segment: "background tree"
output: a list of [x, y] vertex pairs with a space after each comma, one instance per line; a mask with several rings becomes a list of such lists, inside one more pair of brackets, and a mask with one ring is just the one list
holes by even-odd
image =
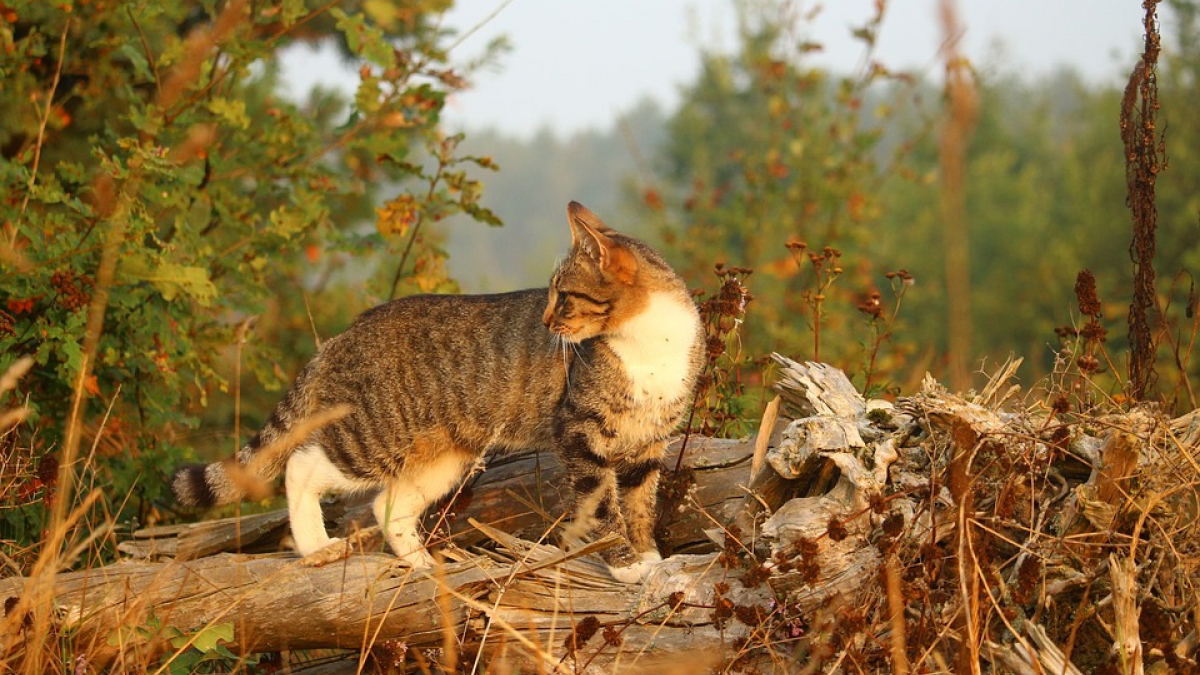
[[[668, 120], [666, 142], [652, 157], [655, 174], [632, 199], [645, 220], [664, 231], [670, 253], [695, 286], [709, 285], [714, 262], [755, 268], [749, 287], [754, 296], [743, 331], [745, 352], [756, 357], [777, 349], [799, 358], [820, 357], [856, 374], [856, 383], [885, 382], [910, 390], [927, 370], [947, 376], [945, 249], [940, 226], [943, 176], [932, 121], [947, 102], [940, 87], [893, 74], [872, 59], [873, 39], [885, 17], [874, 15], [852, 33], [866, 53], [858, 70], [833, 72], [810, 65], [809, 53], [820, 47], [804, 36], [805, 18], [771, 3], [740, 3], [740, 42], [733, 54], [704, 53], [701, 75], [684, 89], [682, 104]], [[1054, 371], [1056, 351], [1072, 345], [1086, 320], [1076, 310], [1073, 289], [1077, 271], [1092, 269], [1104, 307], [1102, 324], [1112, 328], [1124, 322], [1131, 280], [1123, 153], [1116, 117], [1122, 91], [1116, 85], [1087, 83], [1068, 70], [1033, 79], [996, 64], [973, 64], [979, 118], [965, 149], [963, 222], [970, 239], [971, 322], [975, 327], [968, 369], [1015, 354], [1025, 357], [1028, 384]], [[1198, 242], [1192, 149], [1197, 123], [1185, 114], [1195, 96], [1196, 9], [1193, 2], [1171, 2], [1158, 83], [1168, 149], [1168, 167], [1158, 184], [1160, 311], [1155, 324], [1156, 339], [1170, 347], [1160, 352], [1161, 395], [1169, 401], [1194, 399], [1186, 377], [1198, 313], [1192, 277]], [[879, 316], [854, 312], [868, 309], [873, 292], [884, 306], [894, 307], [883, 272], [904, 270], [916, 280], [899, 319], [882, 332]], [[1117, 331], [1104, 337], [1111, 357], [1094, 379], [1099, 393], [1120, 394], [1125, 338]], [[843, 254], [818, 274], [810, 256], [823, 256], [826, 245]], [[879, 335], [890, 335], [872, 366], [869, 356]], [[803, 241], [808, 247], [786, 251], [783, 245]]]
[[640, 197], [645, 218], [659, 226], [680, 268], [696, 286], [706, 283], [716, 262], [754, 269], [750, 289], [755, 298], [742, 333], [747, 352], [762, 355], [774, 349], [801, 358], [816, 358], [850, 366], [864, 381], [864, 324], [848, 314], [827, 311], [833, 296], [867, 298], [885, 278], [861, 252], [868, 249], [886, 210], [879, 191], [884, 183], [898, 176], [896, 163], [908, 150], [909, 139], [891, 135], [886, 126], [912, 91], [907, 78], [894, 75], [871, 57], [876, 34], [883, 19], [884, 4], [853, 36], [863, 44], [864, 58], [857, 72], [839, 76], [810, 64], [809, 55], [821, 47], [804, 36], [805, 18], [790, 4], [740, 3], [739, 46], [735, 54], [703, 53], [700, 77], [684, 89], [682, 104], [669, 121], [667, 141], [658, 157], [659, 180]]

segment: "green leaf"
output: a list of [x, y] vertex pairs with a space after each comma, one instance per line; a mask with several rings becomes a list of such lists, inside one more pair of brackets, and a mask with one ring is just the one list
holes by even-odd
[[349, 15], [339, 9], [335, 9], [330, 12], [337, 20], [336, 26], [345, 34], [350, 50], [380, 66], [392, 67], [395, 61], [393, 47], [386, 39], [382, 31], [377, 27], [368, 25], [361, 15]]
[[144, 81], [153, 81], [154, 77], [148, 62], [141, 49], [132, 44], [127, 42], [116, 51], [127, 58], [133, 66], [135, 74]]
[[281, 17], [284, 25], [289, 27], [293, 25], [296, 20], [307, 13], [307, 9], [304, 0], [283, 0], [281, 7], [282, 8]]
[[492, 211], [485, 207], [473, 203], [462, 205], [463, 210], [475, 220], [486, 224], [492, 227], [501, 227], [503, 224], [502, 220]]
[[[220, 641], [232, 642], [234, 637], [234, 625], [231, 621], [226, 623], [211, 624], [196, 633], [191, 642], [191, 646], [203, 653], [213, 651]], [[190, 638], [186, 634], [171, 640], [171, 644], [176, 648], [182, 648]]]
[[209, 110], [223, 119], [232, 125], [242, 129], [248, 128], [250, 124], [250, 120], [246, 112], [246, 104], [244, 100], [230, 100], [221, 98], [217, 98], [210, 101], [207, 106]]
[[400, 11], [396, 4], [388, 0], [364, 0], [362, 5], [365, 12], [375, 23], [389, 30], [394, 29], [398, 20], [400, 15]]
[[87, 178], [87, 173], [83, 166], [79, 162], [59, 161], [56, 166], [56, 171], [62, 181], [78, 184], [84, 183]]
[[167, 261], [158, 261], [154, 263], [143, 257], [132, 257], [124, 260], [119, 272], [124, 281], [134, 280], [150, 282], [168, 302], [173, 301], [181, 294], [187, 295], [206, 307], [217, 297], [217, 289], [210, 279], [206, 268], [187, 266]]
[[362, 77], [356, 90], [355, 97], [355, 105], [358, 110], [368, 114], [378, 112], [381, 106], [381, 93], [380, 80], [372, 76]]
[[193, 650], [189, 650], [181, 654], [176, 655], [170, 662], [169, 671], [171, 675], [189, 675], [195, 672], [195, 668], [203, 659], [203, 655]]
[[63, 340], [59, 346], [61, 353], [65, 358], [67, 366], [72, 374], [77, 374], [82, 370], [83, 364], [83, 355], [81, 342], [76, 340]]
[[309, 222], [300, 212], [293, 208], [282, 206], [272, 210], [269, 217], [272, 232], [284, 238], [289, 239], [304, 231]]

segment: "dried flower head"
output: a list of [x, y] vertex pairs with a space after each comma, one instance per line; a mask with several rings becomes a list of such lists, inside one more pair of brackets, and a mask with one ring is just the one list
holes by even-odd
[[815, 558], [802, 560], [797, 566], [797, 570], [804, 582], [808, 584], [815, 584], [819, 581], [821, 569], [819, 563], [816, 562]]
[[1099, 317], [1102, 313], [1102, 306], [1098, 297], [1095, 278], [1092, 272], [1085, 268], [1078, 273], [1075, 285], [1075, 292], [1081, 314], [1093, 317]]
[[889, 536], [894, 537], [899, 535], [903, 529], [905, 523], [903, 515], [899, 513], [894, 513], [884, 519], [882, 526], [883, 531]]
[[719, 336], [708, 336], [706, 340], [707, 356], [709, 360], [715, 360], [724, 354], [726, 350], [725, 342]]
[[371, 656], [377, 665], [382, 667], [386, 672], [401, 671], [405, 665], [405, 658], [409, 648], [405, 641], [397, 639], [391, 639], [378, 642], [371, 650]]
[[814, 541], [805, 537], [799, 537], [793, 542], [792, 546], [796, 555], [806, 559], [816, 557], [820, 546]]
[[710, 615], [713, 623], [719, 627], [723, 626], [726, 620], [733, 616], [735, 604], [732, 600], [724, 597], [718, 597], [714, 603], [714, 608]]
[[1042, 561], [1037, 555], [1030, 555], [1025, 558], [1018, 568], [1017, 583], [1012, 592], [1013, 599], [1019, 604], [1023, 605], [1028, 603], [1032, 598], [1032, 594], [1036, 587], [1037, 582], [1041, 579], [1042, 571]]
[[1068, 448], [1071, 437], [1071, 431], [1068, 425], [1060, 425], [1051, 433], [1051, 444], [1057, 448], [1064, 450]]
[[756, 588], [772, 576], [772, 570], [766, 566], [762, 564], [755, 563], [742, 575], [741, 580], [742, 585], [748, 588]]
[[1072, 326], [1059, 326], [1054, 328], [1055, 336], [1060, 339], [1065, 340], [1077, 336], [1080, 332]]
[[1087, 340], [1097, 342], [1102, 342], [1106, 341], [1107, 333], [1107, 329], [1102, 326], [1097, 320], [1093, 319], [1084, 325], [1079, 332], [1080, 336]]
[[734, 614], [736, 619], [743, 624], [750, 627], [757, 627], [763, 623], [770, 612], [761, 607], [753, 605], [739, 605], [734, 608]]
[[1054, 400], [1051, 405], [1052, 411], [1057, 415], [1061, 415], [1070, 411], [1070, 402], [1068, 398], [1065, 394], [1059, 394]]
[[838, 542], [844, 540], [848, 535], [845, 525], [835, 517], [832, 517], [828, 520], [826, 533], [832, 541]]
[[89, 277], [83, 276], [77, 277], [71, 270], [58, 270], [51, 276], [51, 283], [57, 294], [57, 302], [65, 309], [72, 311], [88, 306], [91, 300], [91, 292], [94, 287], [94, 283]]
[[886, 511], [887, 505], [887, 501], [883, 495], [878, 492], [872, 492], [868, 493], [868, 504], [871, 511], [876, 514], [882, 514]]
[[684, 606], [686, 595], [683, 591], [677, 591], [670, 594], [666, 602], [668, 607], [669, 607], [674, 611], [679, 611]]
[[861, 296], [856, 304], [857, 310], [874, 318], [881, 318], [883, 313], [883, 307], [881, 301], [881, 294], [877, 291], [872, 291]]
[[565, 651], [572, 652], [582, 647], [599, 631], [601, 624], [595, 615], [588, 615], [581, 620], [566, 637], [563, 644]]
[[37, 475], [40, 480], [46, 485], [54, 485], [57, 481], [59, 470], [59, 462], [56, 456], [50, 455], [46, 455], [41, 458], [38, 466]]
[[739, 556], [742, 546], [739, 540], [741, 533], [740, 528], [736, 525], [730, 525], [725, 534], [723, 548], [722, 552], [718, 559], [721, 564], [727, 569], [731, 569], [738, 566], [739, 562]]

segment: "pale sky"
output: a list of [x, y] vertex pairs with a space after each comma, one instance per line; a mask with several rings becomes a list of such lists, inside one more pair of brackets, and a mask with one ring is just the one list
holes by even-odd
[[[545, 125], [561, 134], [608, 126], [645, 96], [653, 97], [670, 110], [678, 100], [680, 86], [696, 76], [700, 49], [734, 50], [735, 20], [732, 0], [460, 0], [444, 22], [464, 33], [500, 8], [499, 13], [456, 47], [452, 57], [463, 62], [479, 54], [493, 36], [507, 35], [513, 49], [492, 69], [475, 76], [473, 89], [452, 99], [447, 116], [452, 125], [473, 129], [490, 127], [527, 137]], [[977, 67], [1007, 70], [1035, 77], [1071, 65], [1089, 81], [1118, 83], [1126, 76], [1141, 48], [1141, 0], [959, 0], [965, 31], [961, 49]], [[890, 0], [875, 57], [893, 69], [910, 69], [934, 77], [940, 73], [936, 55], [942, 40], [936, 12], [938, 0]], [[809, 37], [826, 45], [818, 61], [843, 73], [857, 68], [862, 56], [861, 43], [850, 37], [851, 28], [867, 21], [875, 0], [826, 0], [810, 27]], [[357, 77], [332, 57], [299, 47], [284, 58], [284, 75], [300, 93], [314, 82], [352, 84]], [[822, 3], [807, 1], [799, 4], [812, 9]]]

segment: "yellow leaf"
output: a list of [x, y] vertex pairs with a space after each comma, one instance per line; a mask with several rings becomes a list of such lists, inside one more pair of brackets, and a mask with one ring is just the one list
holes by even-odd
[[187, 266], [167, 261], [158, 261], [152, 262], [143, 257], [132, 257], [121, 262], [120, 277], [124, 282], [143, 281], [151, 283], [167, 301], [174, 301], [181, 293], [189, 296], [202, 305], [207, 305], [217, 297], [217, 288], [209, 278], [207, 269], [201, 267]]
[[399, 16], [400, 11], [393, 2], [386, 0], [366, 0], [362, 5], [364, 11], [376, 24], [385, 29], [393, 29]]

